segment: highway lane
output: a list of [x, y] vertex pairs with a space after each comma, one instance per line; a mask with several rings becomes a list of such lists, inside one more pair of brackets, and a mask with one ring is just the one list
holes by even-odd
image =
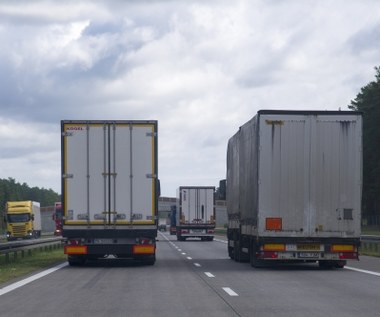
[[202, 265], [202, 270], [209, 272], [215, 276], [211, 282], [212, 287], [216, 288], [228, 285], [237, 295], [228, 302], [242, 316], [362, 316], [373, 316], [378, 315], [380, 311], [379, 295], [380, 289], [380, 258], [362, 257], [361, 262], [350, 261], [347, 266], [364, 270], [374, 269], [378, 276], [354, 271], [348, 269], [322, 270], [316, 264], [286, 265], [278, 265], [264, 268], [254, 269], [247, 263], [236, 263], [227, 258], [226, 251], [226, 244], [221, 242], [215, 246], [205, 245], [201, 249], [198, 245], [199, 241], [188, 241], [184, 242], [176, 242], [175, 245], [180, 247], [182, 251], [191, 256], [193, 260]]
[[[66, 267], [11, 292], [0, 296], [1, 316], [120, 316], [293, 316], [377, 316], [380, 310], [380, 277], [347, 269], [339, 270], [321, 270], [315, 265], [287, 265], [254, 269], [247, 263], [236, 263], [228, 258], [225, 243], [221, 241], [203, 242], [198, 240], [179, 242], [167, 233], [160, 233], [157, 245], [157, 263], [153, 266], [144, 266], [125, 261], [110, 260], [97, 263], [91, 263], [84, 267]], [[367, 269], [380, 263], [378, 259], [366, 258], [360, 262], [350, 262], [349, 266]]]
[[125, 261], [120, 262], [113, 260], [90, 264], [84, 267], [65, 267], [51, 274], [0, 297], [1, 311], [1, 316], [10, 316], [14, 317], [31, 316], [87, 316], [193, 316], [236, 316], [233, 310], [217, 293], [213, 292], [192, 268], [179, 252], [164, 239], [160, 239], [158, 246], [157, 261], [154, 266], [145, 266]]

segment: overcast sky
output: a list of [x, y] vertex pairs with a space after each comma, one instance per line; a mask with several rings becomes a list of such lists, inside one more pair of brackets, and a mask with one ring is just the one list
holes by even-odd
[[140, 1], [81, 1], [6, 1], [0, 0], [0, 178], [12, 177], [18, 182], [40, 187], [51, 188], [60, 194], [60, 119], [157, 119], [159, 126], [159, 174], [163, 196], [175, 196], [177, 187], [184, 185], [208, 185], [217, 186], [226, 173], [226, 151], [228, 139], [260, 109], [347, 110], [347, 106], [364, 85], [375, 79], [374, 66], [380, 66], [380, 1], [374, 0], [258, 0]]

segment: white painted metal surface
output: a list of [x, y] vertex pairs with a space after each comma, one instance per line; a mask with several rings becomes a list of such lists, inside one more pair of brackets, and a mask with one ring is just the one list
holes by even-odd
[[189, 187], [181, 186], [178, 191], [178, 195], [180, 215], [177, 220], [178, 222], [182, 221], [183, 224], [201, 224], [212, 223], [214, 218], [214, 197], [215, 187]]
[[156, 126], [155, 122], [105, 122], [93, 121], [87, 122], [69, 121], [63, 124], [64, 141], [63, 150], [64, 159], [63, 174], [66, 225], [123, 225], [127, 224], [140, 225], [150, 225], [156, 223], [155, 214], [156, 175]]
[[[360, 237], [362, 154], [362, 119], [360, 114], [352, 112], [294, 111], [262, 111], [239, 129], [237, 133], [229, 140], [227, 156], [227, 207], [230, 228], [238, 228], [240, 223], [245, 234], [254, 234], [255, 232], [261, 236], [280, 237]], [[282, 230], [267, 230], [266, 225], [267, 218], [281, 218]]]
[[[278, 235], [317, 236], [321, 237], [340, 236], [360, 236], [361, 166], [361, 117], [356, 115], [349, 116], [329, 115], [281, 115], [261, 115], [259, 125], [260, 129], [259, 166], [259, 228], [262, 234]], [[265, 220], [269, 217], [282, 217], [283, 232], [269, 232], [265, 230]]]

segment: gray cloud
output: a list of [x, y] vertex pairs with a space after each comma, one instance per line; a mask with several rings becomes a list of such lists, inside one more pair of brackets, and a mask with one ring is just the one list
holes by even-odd
[[[12, 177], [21, 182], [60, 191], [60, 145], [59, 122], [63, 119], [159, 119], [159, 170], [163, 195], [174, 196], [176, 187], [183, 185], [218, 185], [219, 179], [225, 178], [225, 155], [228, 138], [261, 108], [274, 109], [333, 109], [344, 108], [364, 84], [372, 80], [380, 49], [376, 45], [379, 39], [380, 2], [368, 0], [361, 1], [347, 0], [309, 2], [293, 0], [287, 2], [258, 0], [220, 1], [72, 1], [0, 1], [0, 178]], [[372, 15], [366, 14], [370, 8]]]
[[355, 54], [364, 54], [369, 51], [375, 51], [378, 55], [378, 43], [380, 43], [380, 23], [376, 23], [375, 25], [370, 25], [367, 27], [358, 31], [356, 34], [354, 34], [348, 39], [347, 44]]

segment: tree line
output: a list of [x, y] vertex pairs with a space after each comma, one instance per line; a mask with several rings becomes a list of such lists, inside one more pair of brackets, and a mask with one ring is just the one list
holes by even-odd
[[47, 189], [35, 187], [30, 187], [25, 183], [21, 184], [15, 181], [12, 177], [7, 179], [0, 179], [0, 211], [4, 212], [7, 201], [19, 201], [30, 200], [40, 202], [41, 207], [49, 206], [53, 206], [55, 202], [60, 201], [60, 195], [51, 189]]
[[375, 79], [362, 88], [353, 101], [348, 105], [349, 109], [363, 112], [363, 180], [362, 203], [362, 214], [369, 225], [380, 225], [380, 67], [375, 67]]

